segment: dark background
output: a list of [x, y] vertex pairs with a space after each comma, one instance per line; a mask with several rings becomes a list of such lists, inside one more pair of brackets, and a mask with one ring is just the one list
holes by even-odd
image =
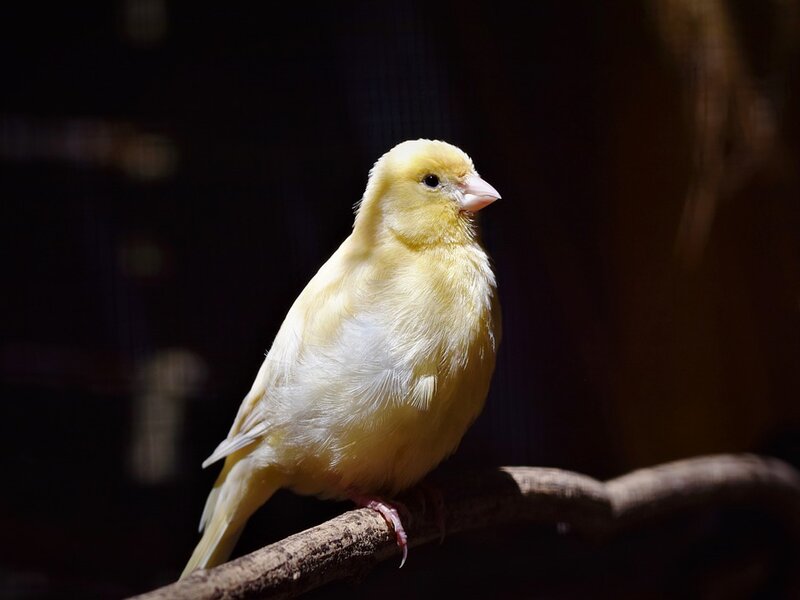
[[[196, 523], [218, 467], [201, 472], [200, 463], [224, 436], [292, 300], [347, 234], [370, 167], [381, 154], [403, 139], [443, 138], [462, 147], [504, 198], [480, 214], [485, 244], [495, 263], [504, 315], [504, 338], [488, 406], [448, 464], [531, 464], [576, 470], [601, 479], [655, 463], [705, 453], [753, 450], [800, 461], [800, 171], [799, 2], [492, 2], [281, 3], [211, 8], [162, 0], [10, 5], [0, 9], [0, 274], [0, 430], [3, 484], [0, 499], [0, 597], [125, 596], [175, 579], [197, 540]], [[249, 527], [240, 549], [257, 547], [343, 510], [345, 506], [279, 494]]]

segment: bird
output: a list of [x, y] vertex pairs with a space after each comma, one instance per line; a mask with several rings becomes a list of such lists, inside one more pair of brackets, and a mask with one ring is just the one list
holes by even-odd
[[490, 259], [481, 243], [475, 214], [501, 197], [497, 190], [479, 176], [470, 157], [458, 147], [439, 140], [418, 139], [402, 142], [381, 156], [370, 170], [365, 192], [356, 206], [352, 232], [312, 278], [290, 308], [224, 440], [203, 463], [204, 468], [224, 458], [224, 465], [206, 501], [200, 524], [202, 536], [182, 574], [182, 579], [198, 568], [209, 568], [227, 561], [249, 517], [280, 488], [325, 499], [349, 500], [380, 513], [394, 533], [405, 563], [408, 541], [397, 506], [388, 499], [413, 486], [456, 449], [466, 431], [482, 410], [493, 373], [502, 328], [496, 282]]

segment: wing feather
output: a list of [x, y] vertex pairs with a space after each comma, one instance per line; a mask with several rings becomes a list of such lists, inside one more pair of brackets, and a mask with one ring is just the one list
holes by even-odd
[[268, 427], [267, 423], [262, 421], [257, 423], [251, 428], [226, 439], [221, 442], [210, 456], [202, 463], [202, 467], [205, 468], [223, 458], [241, 449], [246, 447], [257, 440], [268, 431]]
[[314, 276], [290, 309], [258, 373], [250, 390], [243, 400], [228, 435], [202, 464], [204, 468], [257, 441], [270, 430], [271, 424], [268, 416], [272, 411], [270, 405], [277, 402], [275, 389], [286, 389], [296, 376], [298, 364], [307, 350], [326, 345], [326, 341], [336, 337], [340, 332], [332, 324], [343, 322], [349, 313], [353, 285], [344, 285], [344, 281], [351, 272], [347, 267], [350, 262], [349, 237]]

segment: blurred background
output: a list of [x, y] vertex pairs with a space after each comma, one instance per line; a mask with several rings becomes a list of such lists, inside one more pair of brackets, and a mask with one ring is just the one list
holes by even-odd
[[[0, 18], [0, 235], [3, 287], [0, 302], [0, 433], [4, 493], [0, 497], [0, 597], [122, 597], [175, 579], [197, 540], [196, 524], [218, 467], [202, 471], [199, 464], [224, 436], [292, 300], [347, 234], [371, 164], [395, 143], [417, 137], [442, 138], [463, 148], [504, 198], [481, 213], [484, 241], [495, 263], [504, 315], [504, 339], [488, 405], [446, 466], [525, 464], [573, 469], [603, 479], [643, 466], [703, 453], [758, 451], [800, 464], [800, 3], [796, 0], [661, 0], [624, 2], [368, 2], [219, 7], [162, 0], [117, 0], [62, 4], [7, 3]], [[281, 493], [253, 521], [239, 548], [243, 552], [318, 522], [347, 507]]]

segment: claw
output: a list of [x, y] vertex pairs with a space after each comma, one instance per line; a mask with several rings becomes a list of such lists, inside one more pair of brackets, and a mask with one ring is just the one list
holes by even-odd
[[399, 503], [389, 503], [384, 501], [379, 498], [370, 496], [363, 496], [359, 494], [351, 494], [350, 499], [359, 506], [374, 510], [379, 513], [394, 530], [396, 541], [402, 552], [402, 559], [399, 567], [402, 568], [406, 561], [408, 553], [407, 535], [402, 523], [398, 509], [399, 508], [407, 513], [404, 506]]

